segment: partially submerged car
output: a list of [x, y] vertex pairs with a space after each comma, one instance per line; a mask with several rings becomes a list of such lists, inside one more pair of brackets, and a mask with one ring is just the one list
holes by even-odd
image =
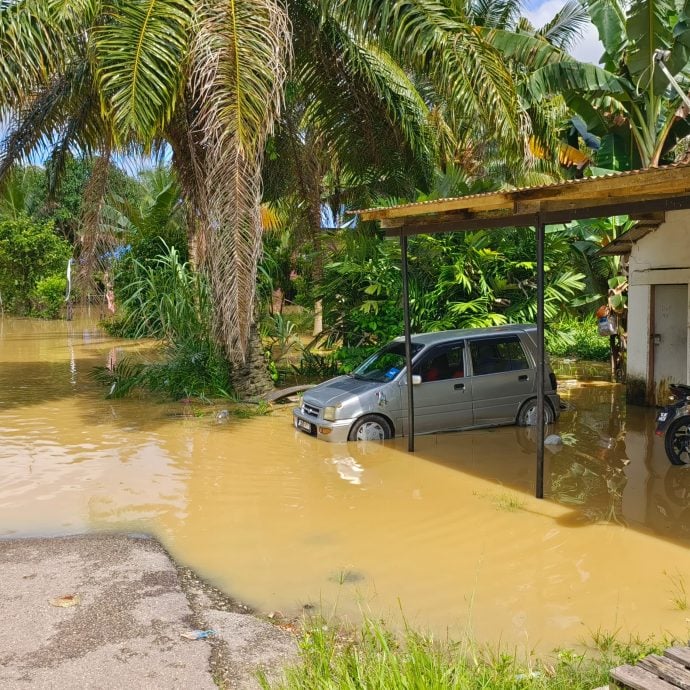
[[[536, 423], [537, 408], [536, 401], [536, 327], [532, 325], [512, 325], [488, 328], [456, 330], [412, 335], [415, 433], [422, 434], [511, 424], [532, 425]], [[330, 442], [343, 442], [349, 440], [381, 440], [407, 435], [407, 382], [404, 340], [401, 336], [374, 354], [350, 374], [336, 377], [311, 389], [304, 395], [301, 407], [293, 409], [294, 426], [299, 430]], [[546, 422], [552, 423], [560, 414], [560, 401], [556, 391], [556, 377], [547, 362], [545, 370]]]

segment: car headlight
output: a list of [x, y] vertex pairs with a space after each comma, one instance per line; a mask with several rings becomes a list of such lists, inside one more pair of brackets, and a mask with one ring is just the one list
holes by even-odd
[[323, 419], [327, 421], [335, 421], [337, 414], [337, 406], [328, 406], [324, 408]]

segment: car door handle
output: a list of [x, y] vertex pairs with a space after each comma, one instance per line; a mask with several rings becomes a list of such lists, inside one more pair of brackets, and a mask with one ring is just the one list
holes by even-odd
[[527, 375], [520, 375], [518, 378], [519, 381], [527, 381], [529, 378], [529, 376]]
[[464, 391], [465, 389], [465, 384], [463, 383], [458, 383], [454, 385], [454, 390], [460, 390]]

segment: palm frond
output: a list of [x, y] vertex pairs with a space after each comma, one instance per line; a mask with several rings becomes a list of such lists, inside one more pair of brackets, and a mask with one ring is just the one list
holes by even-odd
[[95, 32], [96, 74], [103, 109], [110, 113], [120, 138], [126, 140], [131, 132], [145, 141], [149, 140], [170, 120], [182, 88], [182, 71], [179, 66], [185, 59], [194, 13], [192, 0], [132, 0], [128, 2], [108, 2], [103, 9], [107, 19]]
[[518, 33], [499, 28], [488, 30], [483, 30], [483, 35], [488, 43], [498, 50], [507, 59], [512, 60], [521, 65], [527, 67], [530, 71], [538, 69], [548, 64], [572, 61], [572, 58], [559, 47], [549, 42], [546, 37], [524, 32]]
[[522, 0], [472, 0], [468, 3], [467, 14], [467, 18], [476, 26], [501, 28], [508, 29], [512, 28], [517, 20], [522, 7]]
[[41, 140], [52, 136], [58, 120], [57, 112], [70, 89], [68, 78], [58, 77], [46, 88], [37, 93], [30, 101], [23, 105], [9, 110], [7, 133], [0, 145], [0, 180], [23, 157], [29, 154]]
[[530, 127], [517, 93], [516, 85], [502, 55], [483, 38], [483, 30], [472, 26], [462, 15], [454, 15], [446, 5], [436, 0], [422, 0], [412, 3], [401, 0], [341, 0], [338, 4], [337, 15], [355, 34], [371, 30], [377, 35], [383, 48], [410, 69], [426, 74], [449, 109], [449, 122], [458, 130], [479, 119], [508, 150], [523, 158]]
[[44, 89], [54, 83], [55, 75], [66, 73], [75, 53], [75, 37], [79, 37], [79, 24], [77, 14], [60, 12], [60, 2], [53, 0], [49, 2], [42, 0], [19, 0], [0, 4], [0, 84], [0, 106], [22, 107], [29, 101], [33, 101], [35, 93]]
[[358, 39], [332, 18], [320, 18], [298, 2], [295, 40], [297, 61], [295, 77], [303, 101], [307, 104], [298, 123], [292, 127], [292, 139], [300, 128], [312, 128], [324, 137], [329, 151], [335, 152], [348, 173], [366, 175], [368, 168], [378, 167], [380, 177], [388, 176], [404, 167], [417, 184], [426, 186], [432, 173], [436, 155], [436, 138], [429, 109], [410, 77], [384, 50], [368, 41]]
[[581, 35], [590, 20], [585, 6], [578, 0], [568, 0], [551, 20], [539, 29], [537, 33], [551, 44], [563, 50], [569, 50]]

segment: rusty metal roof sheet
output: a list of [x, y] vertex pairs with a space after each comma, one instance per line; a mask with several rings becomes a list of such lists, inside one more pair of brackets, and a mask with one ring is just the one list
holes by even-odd
[[[617, 181], [621, 178], [633, 178], [636, 184], [644, 182], [645, 177], [658, 176], [660, 171], [686, 170], [690, 171], [690, 163], [678, 163], [666, 166], [613, 173], [605, 175], [570, 180], [556, 181], [550, 184], [503, 189], [489, 192], [410, 203], [387, 206], [381, 206], [353, 211], [351, 213], [363, 216], [363, 220], [374, 220], [390, 217], [419, 216], [428, 213], [451, 212], [459, 209], [457, 205], [471, 207], [475, 201], [508, 198], [512, 200], [518, 200], [522, 197], [527, 196], [534, 198], [541, 192], [546, 192], [548, 196], [552, 196], [555, 191], [581, 188], [585, 195], [588, 188], [593, 185], [599, 186], [605, 180], [613, 180]], [[408, 210], [410, 213], [400, 213]]]

